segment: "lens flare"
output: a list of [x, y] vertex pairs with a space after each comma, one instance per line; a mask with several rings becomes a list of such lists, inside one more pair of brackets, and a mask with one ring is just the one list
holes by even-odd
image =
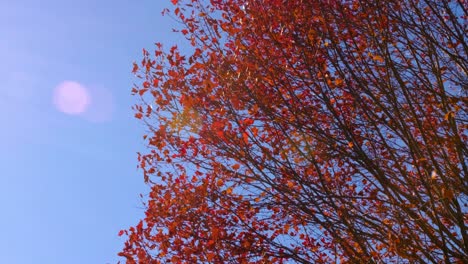
[[64, 81], [55, 88], [53, 100], [54, 104], [58, 110], [66, 114], [74, 115], [78, 115], [85, 112], [91, 101], [91, 99], [87, 90], [84, 86], [77, 82], [71, 81]]

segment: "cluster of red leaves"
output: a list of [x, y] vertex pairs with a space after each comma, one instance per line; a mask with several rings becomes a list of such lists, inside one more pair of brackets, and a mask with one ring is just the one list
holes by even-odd
[[144, 120], [149, 132], [144, 136], [150, 151], [139, 156], [140, 167], [151, 189], [146, 207], [146, 216], [137, 226], [123, 232], [129, 237], [121, 254], [130, 263], [384, 263], [407, 262], [411, 263], [468, 262], [468, 250], [467, 117], [467, 1], [431, 0], [384, 1], [332, 0], [216, 0], [206, 1], [174, 1], [174, 14], [185, 26], [180, 31], [192, 46], [190, 54], [184, 54], [175, 46], [166, 52], [159, 43], [153, 56], [144, 49], [142, 63], [134, 65], [134, 72], [144, 81], [132, 91], [143, 99], [135, 108], [137, 118]]

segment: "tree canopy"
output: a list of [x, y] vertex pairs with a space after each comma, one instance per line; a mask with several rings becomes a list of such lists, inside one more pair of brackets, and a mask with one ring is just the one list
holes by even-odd
[[151, 189], [145, 201], [145, 217], [135, 226], [121, 232], [128, 238], [120, 255], [129, 263], [460, 263], [468, 263], [467, 103], [468, 71], [467, 46], [467, 2], [463, 0], [389, 0], [385, 1], [331, 0], [190, 0], [182, 1], [172, 0], [173, 8], [163, 12], [173, 16], [182, 24], [176, 31], [185, 36], [189, 48], [173, 46], [168, 49], [158, 42], [153, 53], [144, 49], [142, 62], [134, 64], [133, 72], [141, 79], [132, 90], [140, 99], [135, 106], [135, 117], [142, 120], [148, 132], [143, 136], [148, 148], [137, 157], [146, 182]]

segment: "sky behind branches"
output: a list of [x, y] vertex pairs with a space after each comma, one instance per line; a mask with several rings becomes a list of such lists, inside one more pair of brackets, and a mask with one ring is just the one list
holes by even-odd
[[136, 121], [130, 108], [138, 99], [130, 95], [131, 84], [137, 80], [131, 75], [132, 61], [141, 59], [141, 48], [152, 50], [155, 41], [177, 43], [177, 36], [170, 29], [178, 25], [170, 18], [161, 16], [162, 8], [170, 6], [170, 1], [148, 0], [40, 0], [0, 0], [0, 123], [0, 205], [2, 209], [0, 245], [1, 263], [25, 264], [30, 263], [115, 263], [118, 259], [116, 255], [123, 245], [123, 239], [117, 236], [118, 231], [136, 224], [144, 213], [138, 194], [146, 192], [141, 173], [136, 169], [136, 152], [145, 150], [141, 138], [143, 126]]

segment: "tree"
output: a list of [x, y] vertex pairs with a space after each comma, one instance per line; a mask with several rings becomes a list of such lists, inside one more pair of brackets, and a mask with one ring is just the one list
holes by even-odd
[[121, 232], [128, 237], [121, 254], [130, 263], [467, 263], [468, 259], [467, 102], [468, 72], [467, 50], [467, 2], [443, 0], [369, 1], [347, 0], [269, 0], [175, 1], [172, 13], [183, 25], [177, 31], [184, 35], [192, 48], [183, 52], [175, 45], [167, 51], [159, 42], [153, 55], [144, 49], [142, 63], [134, 65], [134, 72], [143, 80], [132, 91], [142, 98], [135, 107], [136, 117], [143, 120], [149, 132], [144, 136], [149, 150], [139, 155], [139, 165], [151, 190], [146, 203], [146, 215], [136, 226]]

